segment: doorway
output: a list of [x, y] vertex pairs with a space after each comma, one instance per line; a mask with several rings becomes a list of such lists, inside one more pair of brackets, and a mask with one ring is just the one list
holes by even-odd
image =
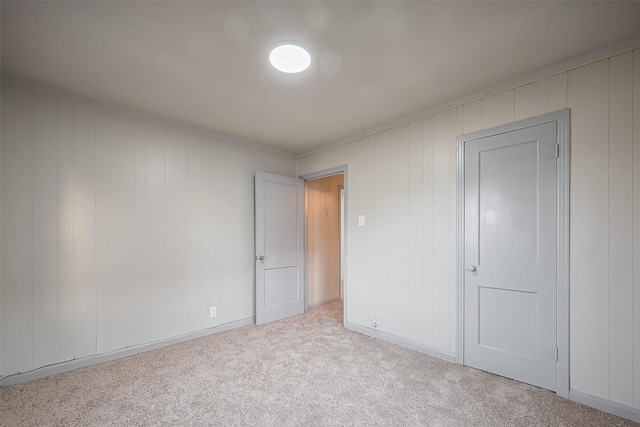
[[307, 303], [310, 308], [335, 301], [341, 301], [343, 296], [344, 236], [343, 206], [344, 174], [340, 173], [306, 180], [305, 185], [305, 238], [307, 298]]
[[458, 277], [459, 321], [458, 362], [467, 365], [555, 391], [567, 398], [569, 385], [568, 366], [568, 199], [569, 179], [568, 110], [558, 112], [463, 136], [458, 138]]

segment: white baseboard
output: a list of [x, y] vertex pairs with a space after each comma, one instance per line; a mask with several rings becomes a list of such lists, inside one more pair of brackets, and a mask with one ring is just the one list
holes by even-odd
[[310, 303], [308, 304], [308, 308], [315, 308], [325, 304], [337, 301], [341, 298], [338, 297], [334, 297], [336, 298], [331, 298], [323, 300], [319, 302]]
[[25, 382], [73, 370], [79, 368], [93, 365], [127, 356], [174, 344], [249, 325], [255, 324], [255, 316], [221, 325], [164, 339], [145, 344], [133, 346], [109, 352], [61, 362], [37, 368], [30, 371], [8, 375], [0, 377], [0, 386], [7, 386]]
[[394, 344], [438, 358], [442, 359], [449, 362], [456, 363], [456, 357], [455, 353], [432, 346], [419, 343], [396, 335], [360, 325], [347, 322], [345, 322], [345, 327], [350, 330], [378, 339]]
[[640, 410], [597, 397], [571, 389], [569, 391], [569, 398], [570, 400], [596, 409], [631, 420], [635, 422], [640, 422]]

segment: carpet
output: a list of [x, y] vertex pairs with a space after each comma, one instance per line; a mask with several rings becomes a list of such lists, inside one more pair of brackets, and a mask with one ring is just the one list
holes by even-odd
[[154, 426], [165, 425], [190, 426], [635, 426], [639, 424], [560, 398], [552, 392], [471, 368], [457, 365], [347, 330], [342, 325], [342, 304], [336, 301], [310, 310], [302, 315], [260, 326], [248, 326], [40, 379], [0, 389], [0, 426]]

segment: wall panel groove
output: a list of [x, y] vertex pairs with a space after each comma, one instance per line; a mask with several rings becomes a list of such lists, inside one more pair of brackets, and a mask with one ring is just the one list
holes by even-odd
[[633, 407], [640, 410], [640, 48], [633, 52], [632, 72], [633, 76], [632, 86], [633, 136], [632, 148], [633, 158], [633, 179], [632, 183], [633, 195], [633, 223], [632, 227], [633, 241], [633, 276], [632, 293], [633, 303], [632, 322], [633, 344], [632, 350], [633, 360], [632, 376], [633, 380]]
[[609, 62], [609, 234], [609, 382], [610, 392], [609, 399], [628, 406], [633, 406], [633, 378], [626, 373], [632, 370], [633, 318], [632, 294], [633, 272], [633, 239], [628, 230], [633, 228], [633, 178], [632, 93], [629, 89], [632, 83], [632, 68], [633, 54], [630, 52], [613, 58]]
[[609, 399], [609, 357], [608, 353], [609, 329], [609, 180], [608, 168], [609, 149], [608, 96], [608, 61], [602, 61], [570, 72], [569, 105], [572, 111], [571, 225], [571, 254], [570, 259], [571, 293], [570, 313], [571, 319], [571, 383], [573, 388], [601, 398]]

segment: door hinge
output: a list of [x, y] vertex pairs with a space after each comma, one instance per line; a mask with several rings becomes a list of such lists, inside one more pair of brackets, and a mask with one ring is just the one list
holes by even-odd
[[552, 359], [556, 361], [558, 360], [558, 348], [556, 347], [549, 347], [547, 351], [547, 357]]
[[555, 145], [549, 146], [547, 148], [547, 158], [559, 158], [560, 151], [559, 149], [559, 145], [557, 144], [553, 144]]

